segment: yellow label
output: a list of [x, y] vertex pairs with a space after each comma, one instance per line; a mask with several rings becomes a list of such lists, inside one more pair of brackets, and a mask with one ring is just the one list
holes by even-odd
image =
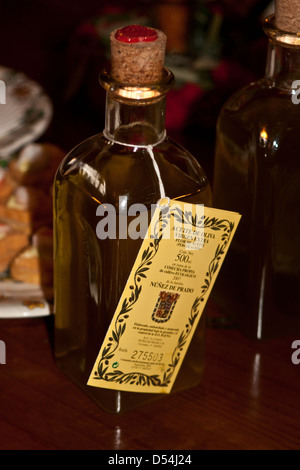
[[239, 214], [181, 202], [174, 200], [167, 200], [157, 206], [126, 285], [89, 378], [88, 385], [96, 387], [135, 392], [158, 393], [169, 393], [171, 390], [216, 278], [240, 219]]

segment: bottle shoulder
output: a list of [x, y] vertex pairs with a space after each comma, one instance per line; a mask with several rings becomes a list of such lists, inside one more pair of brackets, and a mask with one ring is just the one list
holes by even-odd
[[199, 163], [186, 149], [167, 137], [159, 144], [155, 146], [130, 146], [108, 141], [101, 133], [86, 140], [71, 150], [62, 163], [58, 171], [57, 180], [65, 180], [83, 188], [95, 197], [110, 200], [117, 195], [131, 194], [132, 199], [137, 201], [157, 198], [163, 187], [163, 192], [169, 197], [173, 198], [203, 190], [208, 184], [207, 178]]
[[204, 172], [198, 160], [186, 149], [172, 139], [166, 136], [164, 140], [157, 145], [129, 145], [107, 140], [104, 135], [101, 133], [88, 138], [76, 146], [66, 155], [59, 168], [61, 175], [67, 175], [79, 171], [84, 164], [88, 163], [100, 169], [104, 165], [108, 165], [113, 164], [115, 159], [122, 158], [121, 163], [125, 165], [128, 160], [136, 161], [145, 164], [144, 160], [152, 153], [159, 159], [164, 159], [165, 164], [176, 165], [184, 171], [191, 172]]
[[157, 147], [156, 151], [160, 160], [167, 166], [172, 167], [176, 167], [183, 173], [190, 175], [190, 177], [197, 179], [201, 176], [206, 177], [205, 171], [203, 169], [200, 163], [201, 155], [198, 159], [182, 146], [169, 137], [167, 137], [162, 143], [162, 144]]
[[218, 132], [222, 132], [222, 130], [228, 128], [230, 122], [236, 126], [249, 129], [257, 129], [261, 130], [262, 126], [275, 127], [276, 129], [285, 127], [294, 130], [298, 129], [300, 124], [300, 118], [299, 107], [296, 103], [291, 89], [282, 89], [277, 87], [274, 81], [265, 78], [257, 82], [255, 82], [237, 91], [227, 99], [220, 112], [217, 123], [217, 128]]
[[252, 82], [233, 92], [227, 99], [222, 107], [222, 111], [238, 112], [253, 101], [260, 100], [264, 96], [271, 94], [274, 88], [274, 84], [271, 80], [264, 78], [253, 82]]
[[97, 134], [88, 138], [77, 145], [69, 151], [61, 163], [58, 169], [58, 175], [66, 178], [70, 175], [77, 174], [86, 162], [93, 159], [105, 145], [105, 140], [102, 134]]

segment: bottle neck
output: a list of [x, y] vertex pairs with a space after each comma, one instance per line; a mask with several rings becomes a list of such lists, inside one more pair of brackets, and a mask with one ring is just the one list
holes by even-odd
[[264, 29], [269, 38], [268, 51], [266, 69], [266, 77], [270, 79], [276, 87], [285, 90], [291, 90], [293, 82], [296, 80], [300, 80], [300, 39], [296, 34], [286, 33], [279, 30], [274, 26], [274, 18], [271, 18], [266, 21]]
[[105, 136], [110, 140], [129, 145], [154, 145], [162, 141], [165, 135], [165, 95], [154, 101], [140, 103], [138, 100], [134, 99], [123, 101], [116, 99], [114, 95], [108, 91], [106, 97], [105, 132]]
[[277, 86], [281, 88], [291, 88], [293, 80], [300, 80], [300, 48], [293, 46], [286, 46], [270, 39], [269, 43], [267, 60], [266, 71], [266, 76], [275, 81]]
[[161, 82], [146, 86], [140, 86], [126, 85], [115, 82], [107, 71], [104, 70], [100, 75], [100, 84], [107, 90], [106, 99], [106, 109], [104, 134], [107, 139], [127, 145], [140, 146], [156, 145], [165, 138], [165, 121], [166, 93], [174, 86], [174, 76], [170, 70], [164, 68]]

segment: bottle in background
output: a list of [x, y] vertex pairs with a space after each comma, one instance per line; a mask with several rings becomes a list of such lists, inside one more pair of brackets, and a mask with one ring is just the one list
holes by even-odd
[[261, 339], [300, 333], [300, 160], [299, 156], [300, 136], [300, 108], [299, 104], [300, 68], [300, 1], [276, 0], [276, 14], [265, 21], [264, 29], [269, 38], [266, 72], [264, 78], [236, 92], [225, 104], [218, 119], [217, 130], [213, 192], [215, 207], [236, 211], [242, 214], [241, 222], [214, 288], [213, 295], [229, 317], [236, 322], [246, 335], [254, 339]]

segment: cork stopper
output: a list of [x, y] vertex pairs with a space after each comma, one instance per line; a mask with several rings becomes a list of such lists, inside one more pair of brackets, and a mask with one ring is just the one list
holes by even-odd
[[282, 31], [295, 34], [300, 32], [300, 0], [276, 0], [275, 5], [275, 21], [276, 27]]
[[118, 82], [130, 86], [141, 86], [154, 84], [160, 82], [162, 78], [164, 65], [166, 42], [166, 35], [162, 32], [156, 29], [138, 25], [131, 25], [124, 28], [118, 29], [113, 31], [110, 36], [111, 46], [111, 74], [113, 79]]

